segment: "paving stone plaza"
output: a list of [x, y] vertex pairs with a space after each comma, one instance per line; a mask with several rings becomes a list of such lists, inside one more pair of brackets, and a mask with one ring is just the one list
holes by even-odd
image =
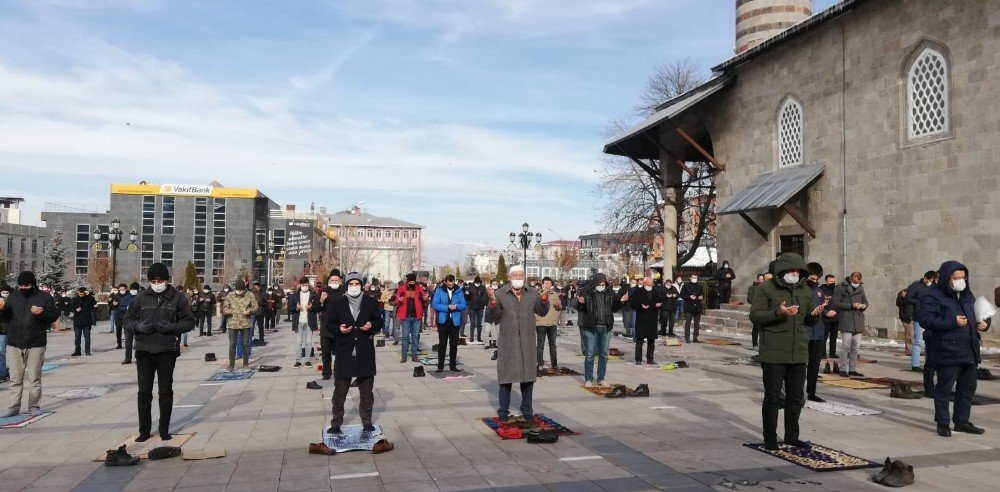
[[[502, 440], [479, 419], [494, 416], [497, 403], [496, 365], [481, 345], [460, 346], [459, 359], [472, 377], [447, 379], [433, 377], [413, 378], [414, 363], [401, 363], [392, 342], [377, 349], [375, 420], [396, 449], [378, 456], [364, 450], [324, 456], [307, 454], [308, 443], [318, 442], [330, 416], [331, 381], [322, 381], [316, 368], [293, 368], [292, 332], [286, 321], [269, 337], [267, 346], [254, 348], [260, 363], [282, 366], [280, 372], [255, 374], [249, 380], [206, 382], [222, 365], [204, 362], [205, 353], [226, 354], [225, 336], [195, 337], [176, 364], [173, 426], [175, 440], [191, 433], [182, 450], [225, 449], [224, 458], [191, 461], [176, 458], [159, 461], [142, 460], [138, 466], [111, 468], [96, 460], [137, 432], [135, 365], [124, 366], [103, 321], [94, 332], [94, 356], [71, 358], [72, 331], [50, 334], [41, 409], [55, 413], [20, 429], [0, 429], [0, 490], [337, 490], [568, 490], [875, 490], [883, 487], [869, 481], [878, 468], [819, 473], [743, 446], [760, 442], [761, 368], [745, 364], [753, 355], [747, 338], [733, 337], [739, 345], [686, 344], [678, 347], [656, 346], [657, 363], [687, 361], [689, 368], [664, 371], [658, 366], [632, 364], [632, 343], [621, 336], [611, 342], [626, 355], [608, 363], [607, 383], [650, 384], [650, 398], [604, 399], [583, 390], [580, 376], [542, 377], [535, 387], [535, 410], [578, 433], [551, 444], [529, 444], [523, 440]], [[915, 466], [915, 490], [987, 490], [993, 487], [992, 470], [1000, 456], [1000, 437], [994, 424], [1000, 416], [1000, 405], [973, 406], [973, 421], [987, 429], [985, 436], [959, 434], [947, 439], [934, 434], [932, 399], [902, 400], [889, 398], [887, 389], [856, 390], [821, 384], [819, 394], [827, 399], [883, 412], [877, 415], [841, 416], [805, 408], [802, 414], [802, 439], [876, 462], [890, 456]], [[901, 371], [908, 365], [899, 348], [864, 349], [862, 356], [875, 362], [860, 366], [866, 376], [919, 380], [920, 375]], [[560, 364], [582, 372], [577, 327], [565, 327], [558, 341]], [[93, 398], [67, 398], [67, 390], [103, 386], [107, 393]], [[358, 424], [356, 389], [351, 389], [345, 425]], [[978, 395], [1000, 398], [1000, 382], [980, 381]], [[427, 350], [436, 333], [425, 329], [421, 342]], [[323, 390], [307, 390], [305, 384], [318, 379]], [[996, 370], [995, 360], [983, 364]], [[721, 337], [718, 331], [702, 338]]]

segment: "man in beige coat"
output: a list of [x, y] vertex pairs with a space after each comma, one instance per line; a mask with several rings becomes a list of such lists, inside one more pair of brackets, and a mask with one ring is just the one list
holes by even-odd
[[498, 416], [503, 422], [508, 419], [512, 386], [515, 382], [520, 384], [522, 402], [520, 408], [523, 417], [528, 420], [533, 420], [532, 398], [533, 386], [537, 376], [536, 357], [536, 325], [535, 316], [546, 316], [550, 311], [549, 298], [551, 284], [540, 293], [531, 288], [525, 288], [525, 273], [522, 266], [514, 266], [509, 273], [510, 283], [501, 287], [495, 291], [488, 290], [489, 302], [486, 318], [489, 322], [499, 324], [497, 367], [498, 381], [500, 386]]
[[557, 327], [562, 309], [559, 294], [553, 288], [553, 280], [549, 277], [542, 278], [542, 288], [549, 291], [548, 302], [551, 307], [545, 316], [536, 316], [536, 331], [537, 343], [536, 347], [537, 355], [537, 363], [539, 376], [544, 363], [544, 351], [546, 338], [548, 339], [548, 343], [550, 355], [550, 360], [552, 369], [558, 369], [556, 343]]

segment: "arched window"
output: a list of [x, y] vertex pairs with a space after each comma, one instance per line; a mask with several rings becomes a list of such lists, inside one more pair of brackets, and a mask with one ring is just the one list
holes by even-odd
[[945, 56], [939, 51], [927, 46], [913, 60], [907, 72], [907, 125], [908, 137], [911, 139], [949, 132], [950, 128], [948, 95], [949, 91], [948, 66]]
[[784, 167], [798, 165], [803, 162], [803, 107], [798, 101], [789, 97], [782, 105], [778, 113], [778, 126], [777, 143], [779, 167]]

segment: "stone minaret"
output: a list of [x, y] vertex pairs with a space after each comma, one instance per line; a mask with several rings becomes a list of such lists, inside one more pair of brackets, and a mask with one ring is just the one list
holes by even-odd
[[776, 35], [795, 24], [804, 20], [811, 16], [813, 11], [813, 0], [736, 0], [736, 54], [740, 53], [759, 44]]

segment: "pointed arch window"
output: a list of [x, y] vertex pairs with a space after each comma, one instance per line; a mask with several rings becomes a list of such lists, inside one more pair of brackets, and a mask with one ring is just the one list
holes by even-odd
[[941, 52], [931, 47], [926, 47], [913, 60], [907, 72], [907, 130], [909, 139], [913, 139], [946, 133], [950, 130], [949, 72], [947, 60]]
[[803, 162], [803, 127], [804, 113], [802, 105], [795, 99], [789, 98], [782, 105], [778, 113], [778, 124], [777, 143], [779, 167], [797, 166]]

